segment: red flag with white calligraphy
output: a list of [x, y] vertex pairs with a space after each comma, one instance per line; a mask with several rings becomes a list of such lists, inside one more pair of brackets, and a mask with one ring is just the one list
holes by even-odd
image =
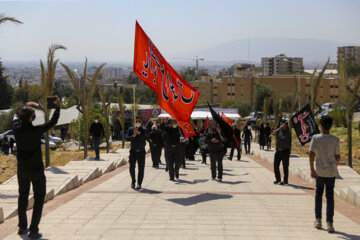
[[195, 133], [192, 125], [190, 122], [190, 117], [200, 94], [196, 89], [183, 79], [179, 75], [164, 58], [150, 39], [143, 30], [140, 25], [136, 21], [135, 41], [134, 58], [133, 69], [135, 74], [154, 91], [157, 96], [159, 106], [172, 116], [179, 124], [184, 133], [185, 137], [193, 136]]

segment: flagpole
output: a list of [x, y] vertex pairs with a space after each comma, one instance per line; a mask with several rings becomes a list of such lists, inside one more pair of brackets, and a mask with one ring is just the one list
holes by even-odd
[[136, 118], [135, 113], [136, 115], [135, 110], [135, 101], [136, 103], [135, 98], [135, 85], [133, 82], [133, 114], [134, 128], [136, 124]]

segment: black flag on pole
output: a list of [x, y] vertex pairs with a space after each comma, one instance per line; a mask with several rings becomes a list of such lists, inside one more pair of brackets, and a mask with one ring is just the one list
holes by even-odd
[[291, 121], [294, 128], [296, 132], [298, 138], [301, 144], [304, 145], [309, 142], [310, 142], [313, 135], [316, 134], [320, 133], [315, 121], [314, 116], [312, 112], [309, 104], [305, 106], [298, 112], [291, 117]]
[[208, 106], [213, 119], [218, 123], [228, 142], [229, 143], [231, 143], [233, 140], [233, 132], [231, 126], [222, 119], [208, 103]]

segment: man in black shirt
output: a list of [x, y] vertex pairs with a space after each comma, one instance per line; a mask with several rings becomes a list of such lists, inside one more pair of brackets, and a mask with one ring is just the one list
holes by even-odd
[[99, 116], [95, 116], [94, 118], [94, 122], [91, 124], [90, 129], [90, 135], [93, 141], [93, 144], [96, 155], [95, 160], [99, 160], [100, 159], [99, 152], [99, 147], [101, 139], [101, 138], [105, 136], [104, 131], [103, 125], [99, 122]]
[[251, 141], [253, 137], [251, 131], [248, 127], [249, 126], [245, 125], [242, 136], [244, 140], [244, 146], [246, 154], [250, 154]]
[[241, 145], [240, 130], [237, 128], [235, 123], [232, 124], [233, 135], [233, 139], [231, 143], [231, 148], [230, 155], [228, 159], [231, 161], [234, 153], [235, 148], [237, 151], [237, 160], [240, 160], [241, 158]]
[[179, 178], [179, 174], [180, 162], [181, 161], [179, 151], [180, 136], [181, 136], [180, 132], [180, 128], [179, 128], [177, 123], [174, 119], [168, 123], [169, 121], [165, 118], [163, 125], [162, 123], [161, 127], [165, 133], [165, 157], [167, 161], [167, 164], [169, 172], [169, 176], [171, 181], [174, 181], [174, 174], [177, 179]]
[[[29, 237], [33, 239], [37, 239], [43, 237], [38, 228], [41, 218], [46, 191], [46, 178], [44, 172], [44, 167], [42, 159], [41, 140], [41, 136], [47, 131], [56, 125], [60, 115], [60, 99], [57, 97], [55, 102], [56, 108], [50, 121], [47, 122], [41, 125], [33, 126], [32, 122], [35, 118], [35, 112], [33, 108], [39, 106], [37, 103], [29, 102], [18, 110], [14, 117], [12, 125], [17, 146], [17, 159], [18, 163], [17, 168], [17, 175], [19, 187], [18, 210], [19, 228], [18, 235], [26, 234], [30, 230]], [[29, 230], [27, 227], [27, 217], [26, 212], [28, 205], [28, 199], [30, 188], [30, 182], [33, 186], [34, 198], [34, 203], [31, 224]]]
[[129, 127], [128, 132], [126, 139], [131, 142], [129, 161], [130, 166], [129, 171], [132, 179], [131, 188], [135, 188], [136, 179], [135, 177], [135, 173], [136, 161], [138, 164], [138, 182], [137, 189], [141, 189], [142, 182], [144, 177], [145, 161], [145, 154], [146, 154], [145, 150], [146, 140], [147, 138], [145, 129], [142, 126], [142, 118], [139, 116], [137, 116], [136, 119], [135, 127]]
[[206, 143], [208, 144], [210, 156], [211, 168], [212, 179], [215, 180], [216, 176], [216, 167], [218, 170], [218, 181], [222, 181], [223, 170], [222, 157], [223, 159], [222, 145], [225, 140], [222, 136], [221, 130], [217, 127], [216, 123], [213, 123], [211, 129], [207, 134], [206, 139]]
[[154, 124], [150, 133], [149, 134], [149, 138], [148, 140], [150, 144], [151, 155], [153, 163], [153, 167], [158, 168], [159, 168], [161, 154], [163, 146], [163, 138], [161, 133], [157, 128], [156, 124]]
[[[274, 184], [278, 184], [280, 183], [281, 185], [288, 184], [288, 173], [289, 161], [291, 145], [291, 135], [288, 126], [287, 122], [283, 121], [281, 129], [277, 131], [276, 130], [272, 133], [277, 135], [276, 136], [276, 151], [274, 157], [274, 170], [276, 181], [275, 179]], [[285, 181], [281, 182], [281, 176], [279, 168], [280, 166], [280, 162], [282, 161], [284, 173], [284, 180]]]

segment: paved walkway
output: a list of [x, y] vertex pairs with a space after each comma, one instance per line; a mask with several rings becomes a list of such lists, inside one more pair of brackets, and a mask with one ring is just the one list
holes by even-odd
[[[335, 234], [329, 234], [324, 230], [317, 230], [313, 228], [314, 216], [313, 212], [314, 206], [313, 188], [294, 176], [290, 178], [291, 185], [287, 186], [276, 185], [272, 183], [274, 178], [269, 164], [253, 156], [249, 157], [243, 156], [241, 161], [232, 161], [224, 160], [224, 173], [223, 182], [211, 181], [209, 165], [200, 164], [200, 155], [196, 155], [196, 161], [187, 161], [187, 169], [180, 169], [180, 182], [169, 182], [168, 175], [164, 170], [164, 164], [159, 170], [151, 167], [151, 157], [147, 158], [143, 190], [135, 191], [130, 188], [130, 178], [127, 168], [110, 177], [104, 176], [98, 179], [105, 178], [100, 184], [86, 190], [72, 199], [50, 211], [42, 219], [40, 230], [44, 235], [44, 239], [87, 239], [133, 239], [179, 239], [183, 240], [190, 239], [277, 239], [360, 239], [360, 222], [350, 215], [359, 215], [359, 208], [348, 211], [351, 207], [337, 199], [336, 205], [342, 207], [335, 212]], [[23, 239], [14, 233], [5, 239]], [[82, 189], [75, 189], [63, 195], [72, 194]], [[341, 212], [348, 212], [345, 217]]]

